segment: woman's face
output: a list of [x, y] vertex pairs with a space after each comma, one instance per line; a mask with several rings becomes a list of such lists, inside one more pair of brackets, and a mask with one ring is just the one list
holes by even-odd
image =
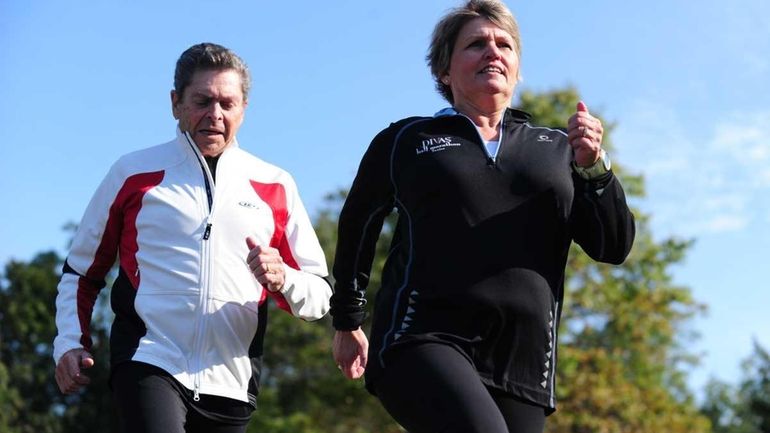
[[485, 18], [478, 17], [466, 23], [458, 35], [451, 57], [449, 71], [441, 80], [451, 87], [455, 107], [461, 107], [468, 103], [476, 105], [488, 101], [497, 101], [504, 100], [506, 107], [509, 103], [518, 77], [519, 61], [512, 36]]

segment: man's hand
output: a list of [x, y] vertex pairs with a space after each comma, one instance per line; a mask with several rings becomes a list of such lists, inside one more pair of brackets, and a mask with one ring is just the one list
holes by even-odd
[[247, 237], [246, 242], [249, 252], [246, 261], [252, 273], [258, 281], [271, 292], [276, 292], [281, 290], [285, 283], [285, 271], [283, 261], [278, 250], [271, 247], [264, 247], [257, 245], [256, 241], [251, 237]]
[[84, 349], [72, 349], [63, 355], [56, 366], [55, 373], [55, 377], [60, 390], [63, 394], [72, 394], [90, 383], [90, 378], [83, 374], [82, 369], [87, 369], [93, 367], [94, 360], [90, 353]]

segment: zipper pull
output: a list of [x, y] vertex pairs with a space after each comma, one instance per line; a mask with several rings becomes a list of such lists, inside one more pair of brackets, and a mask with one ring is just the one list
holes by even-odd
[[203, 236], [203, 240], [207, 240], [209, 239], [212, 225], [211, 223], [207, 223]]
[[194, 389], [194, 391], [193, 400], [197, 402], [201, 400], [200, 399], [199, 390], [197, 386]]

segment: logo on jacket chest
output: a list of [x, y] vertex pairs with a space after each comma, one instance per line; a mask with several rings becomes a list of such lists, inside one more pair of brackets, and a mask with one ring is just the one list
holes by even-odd
[[434, 153], [442, 151], [462, 145], [461, 142], [453, 141], [453, 137], [449, 136], [444, 137], [433, 137], [421, 140], [415, 150], [417, 155], [420, 155], [427, 152]]
[[253, 202], [247, 201], [239, 201], [238, 204], [239, 205], [245, 208], [251, 209], [255, 209], [255, 210], [260, 208], [259, 204]]

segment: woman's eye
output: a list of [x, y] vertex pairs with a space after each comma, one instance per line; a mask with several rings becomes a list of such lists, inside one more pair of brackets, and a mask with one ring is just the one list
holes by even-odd
[[468, 46], [470, 48], [477, 48], [482, 47], [484, 46], [484, 42], [479, 40], [471, 42]]

